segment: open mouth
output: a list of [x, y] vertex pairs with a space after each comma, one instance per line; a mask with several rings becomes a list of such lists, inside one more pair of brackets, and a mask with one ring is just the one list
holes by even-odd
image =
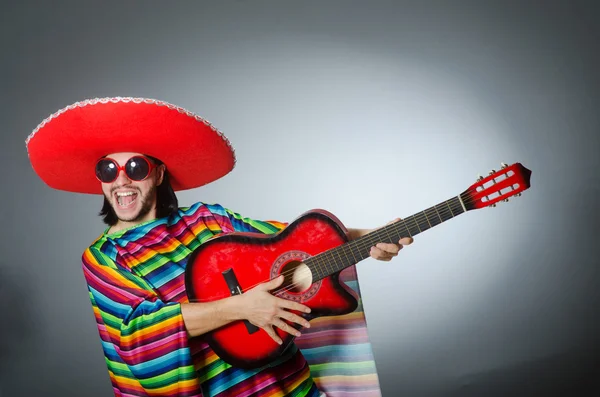
[[132, 206], [136, 202], [138, 195], [137, 193], [130, 191], [126, 192], [117, 192], [115, 195], [117, 203], [120, 208], [128, 208]]

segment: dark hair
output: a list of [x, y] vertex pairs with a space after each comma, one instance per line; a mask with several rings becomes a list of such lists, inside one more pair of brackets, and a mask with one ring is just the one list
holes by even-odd
[[[156, 187], [156, 217], [159, 218], [167, 217], [178, 209], [178, 200], [174, 191], [171, 185], [168, 169], [165, 168], [162, 183]], [[99, 215], [103, 217], [103, 222], [109, 226], [113, 226], [119, 221], [114, 210], [105, 196], [103, 205]], [[162, 165], [163, 162], [151, 156], [144, 155], [156, 165]]]

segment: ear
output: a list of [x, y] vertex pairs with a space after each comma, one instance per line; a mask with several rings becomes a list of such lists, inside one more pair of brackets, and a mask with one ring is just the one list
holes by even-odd
[[158, 186], [162, 184], [164, 178], [164, 174], [166, 167], [163, 163], [156, 168], [156, 186]]

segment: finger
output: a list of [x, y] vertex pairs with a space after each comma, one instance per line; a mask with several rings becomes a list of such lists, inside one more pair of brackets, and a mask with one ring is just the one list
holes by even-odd
[[402, 246], [396, 244], [384, 243], [380, 243], [376, 244], [377, 248], [390, 254], [396, 255], [402, 248]]
[[282, 284], [284, 280], [284, 277], [285, 276], [281, 275], [267, 282], [263, 283], [259, 285], [260, 288], [266, 291], [272, 290], [278, 287]]
[[310, 324], [308, 321], [297, 315], [288, 311], [282, 310], [278, 313], [279, 318], [285, 319], [291, 322], [297, 323], [305, 328], [310, 328]]
[[279, 318], [277, 318], [273, 320], [272, 324], [283, 331], [288, 333], [297, 337], [301, 335], [301, 333], [297, 330]]
[[409, 245], [413, 243], [414, 239], [411, 237], [405, 237], [401, 239], [400, 238], [399, 243], [401, 245]]
[[395, 218], [395, 219], [387, 223], [387, 225], [389, 225], [393, 223], [397, 222], [401, 220], [401, 218]]
[[278, 305], [282, 308], [298, 311], [306, 313], [310, 313], [312, 311], [309, 307], [293, 301], [281, 298], [278, 298]]
[[280, 345], [283, 343], [282, 339], [280, 338], [274, 330], [271, 325], [268, 325], [264, 327], [261, 328], [266, 331], [269, 336], [277, 343]]
[[386, 261], [390, 261], [394, 255], [389, 254], [389, 253], [378, 248], [374, 246], [374, 247], [371, 248], [370, 253], [371, 257], [378, 260]]

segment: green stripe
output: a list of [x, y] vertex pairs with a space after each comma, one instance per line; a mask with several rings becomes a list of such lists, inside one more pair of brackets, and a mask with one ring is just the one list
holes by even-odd
[[200, 382], [204, 382], [210, 379], [224, 371], [232, 367], [219, 358], [209, 365], [201, 369], [203, 373], [199, 378]]
[[183, 366], [172, 370], [160, 375], [145, 379], [139, 379], [130, 371], [129, 367], [125, 364], [105, 359], [107, 365], [114, 374], [121, 377], [137, 380], [147, 389], [155, 389], [170, 385], [175, 383], [179, 380], [190, 380], [196, 378], [196, 373], [193, 365]]
[[252, 218], [243, 217], [239, 214], [232, 211], [228, 209], [225, 211], [236, 219], [248, 224], [257, 229], [263, 233], [267, 234], [271, 234], [279, 231], [280, 229], [269, 223], [264, 221], [260, 221], [251, 219]]
[[303, 382], [295, 389], [291, 395], [291, 396], [296, 397], [302, 397], [306, 396], [309, 392], [314, 383], [314, 382], [311, 376], [308, 379]]
[[215, 234], [207, 228], [206, 228], [200, 232], [192, 242], [192, 244], [190, 244], [190, 249], [193, 250], [202, 243], [203, 243], [207, 240], [213, 237]]
[[363, 375], [375, 373], [376, 369], [373, 361], [364, 361], [362, 362], [354, 362], [350, 363], [340, 362], [328, 362], [324, 364], [316, 364], [309, 366], [314, 377], [319, 377], [328, 376], [332, 375], [353, 376]]
[[170, 305], [163, 307], [157, 312], [150, 314], [145, 314], [137, 317], [131, 320], [126, 327], [121, 329], [121, 336], [127, 336], [132, 334], [139, 330], [141, 330], [178, 316], [181, 313], [179, 305]]

